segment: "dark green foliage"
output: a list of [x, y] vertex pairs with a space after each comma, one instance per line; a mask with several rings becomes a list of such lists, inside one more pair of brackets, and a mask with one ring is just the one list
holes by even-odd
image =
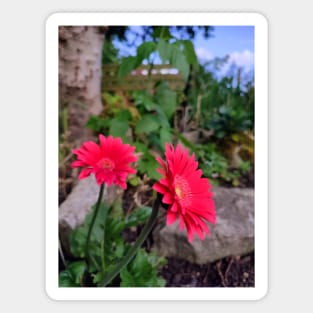
[[85, 261], [76, 261], [78, 262], [73, 262], [69, 264], [66, 270], [62, 271], [59, 275], [59, 286], [62, 287], [78, 287], [83, 286], [83, 277], [86, 269], [86, 265]]
[[[117, 112], [107, 120], [102, 121], [90, 120], [88, 125], [96, 131], [102, 130], [105, 134], [114, 134], [135, 145], [137, 152], [142, 153], [137, 165], [139, 175], [147, 174], [151, 179], [157, 179], [161, 177], [156, 171], [158, 164], [152, 151], [162, 154], [166, 143], [181, 141], [193, 152], [195, 152], [204, 175], [211, 179], [214, 184], [228, 184], [237, 185], [240, 177], [250, 170], [253, 160], [253, 154], [254, 148], [239, 140], [233, 140], [234, 136], [241, 138], [241, 134], [247, 131], [253, 134], [254, 130], [254, 83], [251, 79], [244, 83], [242, 69], [232, 67], [232, 73], [217, 79], [212, 69], [218, 74], [228, 60], [228, 56], [215, 59], [208, 64], [200, 65], [197, 58], [192, 41], [196, 32], [203, 30], [208, 38], [212, 27], [180, 26], [173, 27], [165, 26], [144, 26], [144, 40], [137, 48], [137, 52], [135, 56], [123, 58], [120, 65], [120, 77], [128, 74], [142, 64], [143, 60], [147, 60], [153, 70], [153, 54], [158, 54], [164, 64], [169, 64], [178, 69], [184, 79], [191, 78], [188, 83], [190, 88], [185, 88], [186, 94], [182, 95], [178, 92], [171, 89], [166, 81], [161, 81], [154, 86], [152, 90], [130, 92], [130, 96], [135, 105], [139, 115], [125, 118], [121, 118]], [[184, 106], [190, 111], [186, 125], [187, 133], [189, 124], [196, 128], [212, 131], [212, 135], [209, 139], [209, 143], [202, 144], [197, 142], [189, 143], [185, 141], [180, 129], [174, 123], [178, 110]], [[233, 169], [228, 149], [232, 149], [235, 145], [244, 146], [249, 150], [249, 156], [243, 157], [239, 163]], [[125, 132], [131, 130], [130, 138], [125, 138]], [[179, 122], [182, 117], [178, 117]]]
[[[253, 131], [254, 127], [254, 89], [253, 82], [249, 81], [243, 86], [241, 86], [241, 69], [236, 70], [237, 77], [231, 76], [225, 76], [221, 79], [216, 79], [212, 73], [206, 70], [204, 66], [200, 66], [197, 74], [194, 88], [189, 96], [189, 101], [192, 105], [194, 114], [197, 112], [200, 117], [199, 126], [212, 130], [217, 138], [223, 138], [235, 133], [246, 131], [246, 130]], [[199, 96], [201, 96], [200, 108], [195, 107]]]
[[[59, 274], [59, 286], [66, 287], [84, 286], [84, 277], [88, 276], [92, 278], [93, 285], [101, 284], [102, 278], [113, 269], [115, 265], [125, 254], [130, 246], [123, 238], [123, 231], [131, 227], [135, 227], [146, 222], [151, 214], [152, 208], [145, 206], [134, 210], [129, 214], [125, 215], [120, 203], [116, 202], [110, 208], [102, 204], [93, 228], [89, 246], [89, 256], [91, 261], [88, 268], [84, 260], [85, 256], [85, 246], [87, 235], [94, 209], [87, 215], [84, 224], [75, 229], [70, 235], [70, 240], [71, 254], [76, 260], [68, 264], [67, 268]], [[125, 269], [121, 277], [122, 281], [121, 286], [131, 285], [132, 286], [137, 286], [138, 278], [132, 270], [137, 269], [140, 274], [145, 280], [146, 286], [154, 287], [158, 287], [162, 285], [163, 280], [158, 277], [157, 273], [159, 268], [164, 264], [165, 260], [152, 253], [152, 254], [139, 250], [139, 256], [135, 257], [128, 265], [129, 270]], [[123, 281], [123, 277], [129, 272], [128, 277], [132, 277], [134, 280]], [[105, 226], [102, 221], [106, 221]], [[144, 283], [141, 282], [139, 286]], [[142, 269], [139, 268], [143, 265]]]
[[158, 53], [163, 63], [168, 63], [178, 70], [182, 75], [186, 82], [187, 80], [190, 69], [190, 64], [197, 68], [198, 64], [197, 56], [196, 56], [192, 42], [187, 40], [176, 40], [173, 42], [169, 42], [168, 39], [163, 39], [167, 37], [161, 37], [155, 40], [158, 42], [148, 41], [144, 42], [137, 47], [137, 52], [135, 56], [124, 57], [121, 61], [118, 72], [118, 78], [122, 78], [131, 73], [131, 71], [136, 69], [142, 64], [144, 60], [147, 60], [149, 64], [152, 64], [152, 60], [149, 59], [153, 53]]
[[238, 169], [233, 170], [230, 165], [228, 159], [223, 155], [223, 151], [221, 151], [215, 143], [199, 144], [195, 144], [191, 142], [185, 137], [177, 132], [174, 133], [180, 140], [190, 151], [194, 153], [199, 163], [199, 166], [202, 170], [203, 176], [209, 178], [211, 183], [218, 185], [228, 183], [236, 187], [239, 183], [239, 178], [250, 170], [251, 166], [250, 161], [243, 161], [240, 165]]
[[166, 260], [153, 253], [148, 254], [144, 249], [139, 249], [133, 261], [126, 267], [121, 271], [121, 287], [152, 287], [150, 286], [159, 287], [164, 287], [166, 282], [164, 279], [158, 276], [158, 268], [166, 264]]

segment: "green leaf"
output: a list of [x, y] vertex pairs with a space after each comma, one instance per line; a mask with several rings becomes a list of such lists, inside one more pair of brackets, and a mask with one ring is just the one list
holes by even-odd
[[134, 176], [130, 178], [129, 177], [129, 181], [128, 179], [130, 185], [134, 187], [138, 186], [138, 185], [140, 181], [139, 177], [138, 176]]
[[160, 138], [161, 144], [164, 148], [165, 144], [166, 143], [172, 143], [172, 138], [171, 129], [168, 127], [162, 127], [160, 131]]
[[161, 174], [157, 172], [157, 168], [159, 167], [159, 163], [152, 157], [144, 157], [146, 158], [141, 158], [138, 163], [138, 171], [143, 174], [145, 174], [145, 173], [152, 179], [158, 180], [161, 178]]
[[[169, 108], [155, 103], [150, 103], [149, 108], [149, 110], [147, 106], [147, 110], [150, 111], [156, 111], [158, 114], [159, 119], [162, 126], [167, 127], [169, 127], [170, 126], [168, 118], [164, 111], [162, 107], [164, 107], [168, 114], [172, 114]], [[175, 99], [175, 108], [176, 106], [176, 98]], [[176, 95], [174, 96], [176, 97]]]
[[124, 255], [125, 249], [125, 245], [123, 240], [120, 240], [116, 242], [115, 251], [114, 251], [116, 256], [119, 258], [120, 258]]
[[[157, 46], [157, 50], [163, 63], [169, 62], [173, 67], [179, 70], [183, 77], [185, 81], [187, 81], [190, 69], [190, 64], [197, 66], [198, 64], [197, 58], [194, 49], [193, 44], [189, 41], [178, 41], [174, 43], [169, 43], [161, 38], [160, 39]], [[184, 51], [179, 48], [183, 43]]]
[[180, 50], [179, 46], [173, 46], [172, 49], [172, 51], [170, 59], [170, 64], [174, 67], [178, 69], [182, 75], [185, 81], [187, 81], [189, 75], [190, 67], [186, 57], [182, 51]]
[[[71, 232], [69, 236], [70, 246], [71, 252], [73, 256], [81, 258], [85, 258], [85, 246], [89, 227], [95, 207], [94, 204], [90, 213], [86, 217], [84, 223]], [[98, 216], [93, 227], [93, 229], [90, 240], [90, 248], [93, 253], [97, 253], [97, 250], [103, 237], [103, 225], [101, 224], [103, 220], [103, 216], [106, 214], [106, 210], [109, 208], [102, 203], [101, 204], [99, 210]]]
[[157, 116], [148, 115], [144, 115], [140, 121], [138, 123], [135, 130], [137, 134], [144, 133], [148, 134], [153, 131], [157, 130], [159, 128], [160, 124], [158, 120]]
[[152, 36], [154, 37], [152, 38], [162, 38], [166, 40], [173, 38], [173, 37], [170, 32], [168, 26], [156, 26], [158, 27], [154, 27]]
[[75, 284], [80, 285], [81, 285], [84, 273], [86, 269], [86, 265], [85, 261], [78, 261], [76, 262], [70, 263], [67, 268], [67, 269], [72, 275], [73, 280]]
[[173, 131], [176, 137], [187, 147], [193, 151], [196, 151], [196, 146], [184, 136], [181, 133], [174, 129]]
[[141, 61], [140, 62], [141, 65], [142, 61], [149, 58], [150, 54], [156, 50], [156, 44], [153, 42], [145, 42], [138, 46], [137, 51], [137, 62]]
[[131, 113], [127, 110], [121, 110], [110, 122], [110, 126], [109, 131], [110, 135], [114, 136], [115, 137], [121, 137], [124, 139], [126, 136], [126, 132], [128, 131], [129, 125], [129, 119], [131, 119]]
[[90, 129], [94, 131], [100, 133], [98, 132], [103, 132], [109, 125], [110, 121], [107, 119], [102, 118], [98, 116], [92, 115], [88, 120], [85, 126]]
[[87, 237], [87, 230], [84, 228], [86, 227], [81, 226], [72, 231], [69, 236], [70, 248], [71, 252], [73, 256], [83, 258], [85, 255], [85, 245]]
[[71, 273], [68, 271], [66, 270], [59, 273], [59, 287], [76, 287], [76, 285], [73, 280], [72, 277]]
[[82, 282], [84, 274], [86, 269], [86, 265], [85, 261], [77, 261], [69, 264], [65, 270], [59, 273], [59, 286], [62, 287], [73, 287], [82, 286]]
[[136, 151], [144, 153], [144, 155], [150, 155], [149, 149], [148, 149], [147, 145], [146, 145], [141, 142], [136, 141], [134, 144], [136, 148]]
[[103, 276], [101, 272], [99, 272], [95, 274], [92, 274], [93, 279], [93, 283], [96, 284], [101, 282], [103, 278]]
[[149, 104], [153, 102], [152, 100], [152, 96], [148, 91], [144, 90], [139, 90], [141, 91], [134, 91], [132, 92], [132, 96], [134, 100], [135, 105], [138, 106], [142, 106], [149, 110]]
[[122, 200], [121, 198], [117, 198], [113, 203], [110, 209], [110, 216], [117, 221], [123, 219], [124, 215], [122, 204]]
[[134, 259], [122, 270], [120, 274], [121, 280], [121, 287], [164, 287], [165, 283], [164, 279], [158, 276], [158, 271], [161, 266], [164, 265], [164, 258], [154, 255], [154, 258], [150, 258], [151, 254], [146, 252], [145, 250], [141, 248], [138, 251]]
[[123, 138], [126, 134], [127, 130], [128, 132], [129, 125], [127, 121], [120, 120], [117, 118], [115, 118], [111, 120], [109, 131], [110, 135], [114, 136], [115, 137], [121, 137]]
[[125, 224], [126, 224], [126, 227], [131, 227], [136, 226], [145, 222], [150, 217], [152, 210], [152, 208], [147, 206], [145, 206], [136, 210], [130, 215], [128, 217]]
[[155, 94], [155, 100], [159, 105], [161, 109], [166, 115], [168, 119], [172, 117], [176, 110], [177, 102], [177, 96], [176, 92], [170, 89], [167, 84], [162, 84], [158, 86], [158, 87]]
[[197, 56], [195, 52], [193, 43], [189, 40], [183, 40], [182, 43], [184, 46], [184, 53], [186, 57], [188, 63], [193, 65], [195, 69], [198, 69], [199, 65]]
[[128, 75], [131, 71], [135, 69], [139, 66], [141, 62], [138, 65], [138, 60], [137, 58], [133, 56], [129, 56], [122, 59], [122, 61], [119, 67], [117, 76], [119, 79], [124, 77]]
[[166, 61], [170, 61], [173, 49], [171, 44], [170, 44], [163, 39], [161, 37], [160, 39], [157, 46], [157, 50], [159, 53], [161, 59], [163, 63], [166, 63]]

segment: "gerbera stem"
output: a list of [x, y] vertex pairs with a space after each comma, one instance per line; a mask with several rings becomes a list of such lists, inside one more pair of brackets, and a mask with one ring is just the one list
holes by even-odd
[[89, 256], [88, 255], [89, 243], [93, 227], [98, 213], [103, 195], [104, 187], [104, 182], [100, 187], [99, 195], [98, 198], [94, 212], [90, 225], [88, 231], [85, 248], [85, 257]]
[[135, 255], [137, 251], [143, 243], [149, 234], [156, 221], [160, 204], [161, 199], [161, 195], [160, 197], [159, 193], [154, 203], [152, 212], [150, 217], [147, 223], [141, 232], [137, 240], [133, 246], [131, 246], [127, 253], [116, 266], [113, 270], [104, 277], [101, 285], [104, 287], [108, 285], [123, 269], [132, 259]]
[[61, 259], [65, 268], [67, 267], [67, 262], [66, 262], [62, 248], [61, 242], [59, 238], [59, 251]]
[[103, 240], [101, 244], [101, 254], [102, 270], [103, 275], [106, 267], [105, 263], [106, 253], [105, 249], [106, 235], [106, 221], [108, 213], [108, 208], [105, 208], [105, 210], [102, 222], [103, 222]]

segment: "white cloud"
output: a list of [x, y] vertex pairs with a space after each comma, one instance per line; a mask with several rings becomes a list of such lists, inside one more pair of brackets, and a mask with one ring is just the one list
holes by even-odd
[[[228, 59], [227, 63], [221, 68], [221, 74], [226, 74], [226, 72], [230, 69], [231, 65], [235, 65], [237, 67], [243, 68], [243, 71], [246, 72], [253, 70], [254, 66], [254, 52], [246, 49], [242, 51], [235, 51], [228, 53], [229, 58]], [[205, 62], [214, 60], [216, 56], [210, 51], [206, 49], [203, 47], [200, 47], [196, 48], [196, 53], [200, 62]], [[227, 55], [221, 55], [220, 58], [222, 58]]]
[[246, 71], [253, 69], [254, 65], [254, 54], [252, 51], [248, 50], [245, 50], [241, 52], [235, 51], [229, 54], [229, 58], [228, 63], [237, 65], [239, 67], [243, 67]]
[[203, 62], [209, 61], [213, 59], [214, 59], [214, 57], [213, 53], [209, 51], [202, 47], [199, 47], [195, 49], [197, 51], [195, 51], [200, 61], [205, 61]]

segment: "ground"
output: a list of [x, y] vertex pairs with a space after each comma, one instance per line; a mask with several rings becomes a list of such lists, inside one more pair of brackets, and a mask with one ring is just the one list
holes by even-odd
[[159, 274], [166, 280], [166, 287], [254, 287], [254, 253], [243, 256], [236, 256], [228, 257], [212, 263], [202, 264], [204, 265], [193, 264], [187, 261], [174, 258], [168, 258], [167, 263]]

